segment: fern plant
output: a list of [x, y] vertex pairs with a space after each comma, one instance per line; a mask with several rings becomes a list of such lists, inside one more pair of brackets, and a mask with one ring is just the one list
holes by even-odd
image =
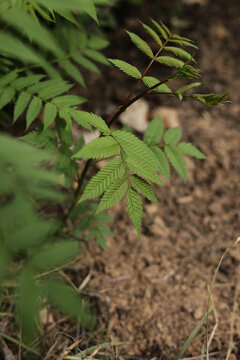
[[[92, 1], [71, 0], [67, 2], [59, 0], [16, 1], [12, 2], [5, 0], [1, 5], [1, 21], [8, 26], [0, 34], [0, 48], [4, 55], [1, 61], [0, 94], [0, 108], [13, 105], [13, 122], [26, 118], [26, 130], [32, 129], [21, 139], [48, 152], [47, 156], [27, 146], [3, 137], [1, 163], [4, 182], [1, 188], [1, 207], [10, 218], [1, 223], [1, 262], [0, 277], [4, 287], [9, 276], [9, 262], [20, 260], [19, 274], [12, 275], [18, 285], [18, 311], [24, 331], [29, 339], [35, 325], [40, 298], [46, 297], [73, 315], [85, 315], [80, 301], [63, 284], [51, 280], [39, 281], [38, 273], [43, 270], [62, 265], [78, 251], [75, 240], [96, 238], [97, 243], [105, 250], [107, 236], [115, 236], [105, 224], [112, 219], [103, 212], [125, 198], [129, 216], [139, 236], [143, 211], [143, 197], [154, 202], [158, 202], [151, 184], [164, 185], [164, 181], [170, 181], [171, 165], [186, 183], [187, 175], [186, 154], [203, 160], [206, 156], [192, 144], [181, 141], [182, 134], [180, 128], [170, 128], [166, 132], [160, 115], [151, 121], [142, 139], [125, 129], [112, 130], [112, 126], [127, 108], [142, 97], [149, 95], [177, 96], [180, 101], [187, 97], [211, 106], [224, 104], [228, 93], [218, 94], [193, 94], [192, 90], [199, 86], [200, 71], [190, 50], [196, 51], [197, 47], [191, 40], [171, 32], [163, 23], [151, 19], [152, 25], [142, 24], [146, 34], [152, 38], [159, 48], [155, 54], [146, 41], [133, 32], [127, 32], [131, 40], [141, 53], [149, 58], [149, 63], [144, 71], [120, 59], [105, 59], [99, 51], [107, 45], [106, 41], [93, 35], [88, 36], [76, 14], [84, 12], [96, 20], [95, 8]], [[78, 109], [87, 99], [68, 92], [74, 86], [58, 74], [54, 66], [54, 62], [77, 82], [84, 85], [83, 78], [79, 70], [72, 61], [93, 71], [98, 71], [92, 59], [103, 63], [111, 63], [136, 81], [125, 100], [109, 119]], [[43, 220], [36, 213], [37, 197], [56, 200], [57, 195], [50, 185], [56, 185], [56, 176], [49, 171], [40, 170], [40, 162], [50, 157], [54, 162], [54, 168], [58, 174], [64, 174], [65, 184], [69, 187], [67, 200], [68, 206], [59, 223]], [[98, 129], [100, 136], [85, 145], [83, 137], [74, 142], [72, 134], [72, 121], [90, 131]], [[59, 15], [80, 27], [66, 30], [69, 24], [62, 28], [55, 26], [52, 34], [40, 19], [54, 23]], [[161, 75], [161, 67], [166, 66], [170, 71], [165, 78], [155, 77], [149, 74], [153, 63], [157, 63]], [[89, 168], [103, 158], [108, 163], [87, 182]], [[173, 82], [177, 79], [184, 79], [189, 83], [177, 88]], [[31, 307], [25, 296], [28, 291], [34, 294]], [[27, 238], [19, 236], [17, 218], [21, 226], [20, 234], [27, 234]], [[19, 213], [24, 206], [26, 217]], [[72, 184], [77, 182], [77, 187], [74, 191]], [[58, 43], [58, 33], [63, 41]], [[24, 170], [29, 157], [29, 166]], [[8, 155], [5, 149], [12, 149]], [[69, 220], [74, 226], [68, 227]], [[11, 222], [14, 228], [10, 231]], [[18, 39], [26, 39], [23, 43]], [[20, 155], [21, 161], [16, 160]]]

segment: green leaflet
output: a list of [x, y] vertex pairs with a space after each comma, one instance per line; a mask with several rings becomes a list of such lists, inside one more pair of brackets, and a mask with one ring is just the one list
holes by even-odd
[[163, 133], [164, 126], [163, 123], [161, 116], [158, 116], [151, 121], [146, 130], [144, 134], [144, 142], [149, 145], [157, 145], [160, 141], [162, 137]]
[[128, 31], [126, 31], [129, 36], [131, 40], [139, 50], [152, 59], [154, 56], [152, 51], [148, 44], [137, 35], [135, 33]]
[[165, 145], [165, 151], [172, 165], [178, 173], [183, 179], [186, 184], [187, 181], [187, 166], [184, 157], [180, 151], [176, 146], [170, 145]]
[[229, 97], [229, 92], [224, 92], [226, 93], [216, 94], [196, 94], [190, 95], [188, 96], [199, 101], [203, 103], [208, 106], [214, 106], [224, 104], [229, 102], [224, 100], [228, 95]]
[[71, 108], [65, 108], [65, 110], [71, 117], [72, 118], [81, 126], [85, 128], [90, 131], [92, 131], [93, 130], [91, 126], [85, 119], [83, 115], [82, 117], [82, 112]]
[[106, 137], [101, 137], [93, 140], [84, 146], [78, 153], [74, 155], [74, 158], [89, 158], [96, 159], [101, 158], [118, 155], [120, 154], [120, 147], [117, 141], [111, 136], [104, 136]]
[[26, 122], [27, 124], [26, 129], [28, 129], [32, 122], [36, 119], [40, 112], [42, 107], [42, 100], [38, 97], [33, 97], [32, 101], [31, 102], [27, 111], [26, 118]]
[[141, 227], [142, 213], [142, 202], [140, 197], [134, 189], [130, 188], [129, 188], [127, 192], [127, 196], [126, 196], [128, 212], [130, 217], [139, 236], [140, 236]]
[[79, 251], [79, 246], [77, 241], [58, 241], [52, 245], [47, 246], [34, 255], [31, 259], [30, 266], [36, 271], [44, 271], [55, 268], [61, 266], [69, 261], [76, 256]]
[[[149, 76], [144, 76], [143, 81], [146, 86], [151, 87], [161, 82], [156, 78]], [[159, 92], [163, 92], [170, 93], [172, 92], [170, 88], [164, 83], [153, 89], [152, 91]]]
[[100, 71], [96, 65], [90, 60], [79, 54], [73, 54], [72, 57], [72, 59], [80, 65], [91, 71], [96, 72], [98, 74], [100, 74]]
[[168, 56], [160, 56], [155, 59], [155, 60], [160, 63], [167, 66], [171, 67], [180, 68], [184, 66], [184, 62], [178, 59]]
[[119, 178], [113, 183], [111, 185], [108, 189], [104, 194], [99, 204], [99, 206], [97, 210], [97, 213], [112, 207], [117, 203], [122, 200], [128, 188], [128, 181], [126, 177], [121, 177], [123, 178]]
[[92, 35], [91, 36], [91, 37], [88, 43], [89, 47], [94, 49], [97, 50], [101, 50], [109, 46], [109, 42], [105, 39], [98, 36]]
[[31, 94], [34, 95], [32, 94], [38, 93], [38, 94], [45, 90], [46, 90], [49, 88], [54, 89], [55, 87], [59, 87], [59, 83], [64, 84], [62, 83], [66, 84], [67, 83], [63, 81], [58, 79], [53, 79], [51, 80], [47, 80], [35, 83], [32, 84], [34, 85], [29, 86], [26, 91]]
[[16, 78], [18, 74], [18, 73], [17, 69], [14, 70], [0, 77], [0, 87], [4, 87], [10, 83], [12, 83]]
[[48, 128], [44, 130], [42, 124], [38, 129], [31, 132], [21, 138], [25, 141], [44, 149], [50, 153], [56, 151], [56, 150], [58, 146], [58, 141], [56, 135], [52, 130]]
[[0, 51], [10, 57], [16, 59], [16, 58], [24, 62], [24, 63], [28, 63], [39, 64], [40, 61], [39, 56], [31, 47], [27, 46], [21, 42], [18, 38], [16, 38], [11, 34], [7, 32], [1, 32], [0, 35]]
[[63, 106], [69, 107], [79, 105], [87, 101], [85, 98], [75, 95], [62, 95], [64, 96], [59, 96], [54, 98], [51, 102], [55, 105], [59, 107], [65, 107]]
[[131, 175], [130, 178], [133, 188], [139, 193], [143, 195], [149, 200], [157, 203], [158, 201], [154, 194], [154, 193], [151, 186], [148, 182], [136, 175]]
[[181, 58], [190, 60], [191, 58], [194, 62], [196, 61], [192, 58], [194, 57], [186, 51], [180, 48], [176, 47], [167, 46], [163, 49], [166, 51], [174, 53], [175, 55], [181, 57]]
[[46, 129], [55, 119], [57, 115], [57, 110], [56, 106], [50, 103], [47, 103], [44, 108], [43, 119], [44, 117], [44, 129]]
[[126, 170], [123, 162], [120, 158], [116, 158], [109, 161], [107, 165], [100, 170], [94, 177], [92, 177], [85, 189], [81, 198], [79, 202], [81, 202], [87, 199], [93, 199], [102, 194], [114, 181], [123, 176]]
[[128, 75], [134, 78], [139, 79], [141, 78], [141, 74], [137, 68], [126, 62], [121, 60], [115, 59], [107, 59], [122, 71]]
[[[110, 135], [110, 130], [106, 123], [101, 117], [94, 114], [83, 111], [78, 111], [76, 118], [74, 117], [75, 120], [78, 121], [82, 120], [81, 119], [85, 122], [86, 122], [91, 126], [93, 126], [103, 133], [103, 135]], [[76, 119], [79, 119], [77, 120]]]
[[53, 84], [44, 88], [44, 89], [38, 92], [39, 96], [40, 97], [45, 101], [51, 98], [55, 97], [64, 93], [68, 91], [73, 85], [61, 80], [59, 80]]
[[126, 163], [130, 170], [132, 171], [139, 176], [143, 178], [151, 181], [156, 184], [161, 185], [165, 184], [162, 181], [156, 174], [153, 170], [147, 163], [139, 161], [137, 163], [136, 160], [134, 157], [129, 157], [126, 159]]
[[9, 87], [8, 87], [4, 89], [1, 94], [0, 99], [0, 109], [1, 109], [13, 100], [15, 94], [15, 90], [13, 88]]
[[131, 157], [136, 159], [136, 162], [141, 161], [139, 162], [144, 162], [150, 166], [148, 167], [152, 167], [152, 170], [156, 170], [158, 165], [157, 164], [155, 157], [153, 157], [151, 152], [146, 144], [131, 133], [120, 130], [119, 130], [112, 132], [112, 135], [117, 141], [126, 154]]
[[47, 296], [60, 310], [76, 319], [80, 320], [83, 326], [90, 326], [92, 322], [92, 318], [90, 314], [89, 310], [82, 298], [71, 287], [55, 279], [46, 281], [41, 285], [44, 291]]
[[190, 47], [194, 47], [192, 48], [198, 49], [198, 47], [192, 43], [185, 40], [179, 39], [169, 39], [169, 41], [180, 45], [183, 46]]
[[76, 81], [81, 85], [84, 87], [86, 86], [85, 83], [84, 79], [81, 73], [78, 68], [74, 65], [68, 60], [64, 60], [59, 63], [60, 65], [67, 73], [69, 75]]
[[158, 35], [152, 28], [145, 24], [141, 22], [139, 23], [141, 23], [143, 27], [146, 31], [153, 39], [161, 48], [163, 45], [162, 41]]
[[190, 143], [183, 142], [178, 145], [178, 148], [182, 153], [190, 155], [199, 159], [206, 159], [206, 156], [193, 145]]
[[167, 180], [170, 181], [170, 168], [169, 163], [164, 153], [160, 148], [156, 146], [152, 146], [151, 149], [155, 155], [159, 163], [159, 166], [158, 171], [163, 175], [164, 175]]
[[31, 15], [24, 11], [20, 9], [15, 7], [7, 10], [1, 13], [1, 16], [6, 23], [16, 28], [25, 35], [26, 34], [29, 39], [42, 47], [47, 50], [53, 52], [55, 56], [61, 56], [63, 53], [60, 47], [57, 46], [52, 36], [51, 32], [44, 27], [44, 26], [34, 19]]
[[167, 33], [165, 29], [161, 26], [159, 26], [161, 25], [154, 20], [152, 18], [151, 20], [161, 36], [162, 36], [164, 40], [168, 40], [168, 38], [169, 38]]
[[87, 49], [85, 50], [84, 51], [84, 55], [85, 55], [91, 59], [95, 61], [105, 65], [109, 65], [109, 63], [106, 57], [101, 53], [95, 50], [91, 49]]
[[182, 136], [182, 133], [179, 127], [175, 127], [167, 130], [164, 135], [164, 140], [166, 144], [174, 144], [178, 142]]
[[45, 77], [45, 75], [41, 75], [36, 74], [27, 76], [23, 77], [20, 77], [13, 81], [11, 85], [17, 90], [20, 91], [29, 86], [33, 84], [35, 84], [39, 82], [39, 81]]
[[76, 162], [72, 157], [73, 153], [72, 152], [69, 148], [64, 145], [62, 145], [58, 151], [55, 160], [55, 171], [66, 176], [65, 181], [67, 186], [72, 181], [78, 170], [78, 166]]
[[186, 91], [195, 87], [197, 87], [201, 85], [201, 83], [199, 82], [194, 82], [196, 83], [192, 83], [182, 87], [177, 90], [176, 93], [179, 94], [179, 97], [181, 101], [183, 96], [181, 95], [186, 92], [184, 91]]
[[16, 302], [17, 304], [17, 309], [19, 316], [21, 320], [21, 326], [23, 333], [25, 342], [30, 343], [34, 340], [37, 332], [37, 328], [36, 324], [39, 308], [39, 292], [36, 286], [36, 282], [34, 280], [34, 274], [31, 269], [25, 266], [21, 272], [18, 279], [18, 293]]
[[95, 21], [97, 21], [97, 17], [96, 10], [94, 4], [92, 0], [84, 0], [78, 1], [80, 0], [67, 0], [69, 1], [61, 0], [35, 0], [35, 2], [43, 5], [47, 8], [50, 8], [54, 10], [66, 11], [66, 10], [78, 12], [85, 12], [91, 16]]
[[91, 239], [92, 237], [96, 236], [96, 240], [99, 246], [104, 250], [106, 250], [107, 247], [106, 236], [115, 236], [115, 235], [109, 228], [105, 226], [100, 224], [93, 227], [90, 231], [87, 237], [87, 239]]

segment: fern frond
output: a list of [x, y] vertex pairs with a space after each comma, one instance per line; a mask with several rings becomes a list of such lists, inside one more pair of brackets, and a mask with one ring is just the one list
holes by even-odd
[[140, 236], [141, 227], [142, 213], [142, 202], [140, 197], [134, 189], [130, 188], [129, 188], [127, 192], [127, 196], [126, 197], [127, 203], [128, 213], [139, 236]]
[[74, 158], [89, 158], [96, 159], [101, 158], [118, 155], [120, 154], [120, 147], [117, 141], [111, 136], [103, 136], [105, 137], [98, 138], [93, 140], [84, 146], [78, 153], [74, 155]]
[[150, 166], [151, 166], [153, 170], [157, 168], [157, 164], [154, 157], [153, 157], [151, 152], [145, 143], [139, 139], [134, 135], [128, 132], [120, 130], [119, 130], [112, 132], [112, 136], [117, 140], [121, 147], [127, 155], [128, 156], [130, 156], [138, 161], [144, 162]]
[[151, 186], [147, 181], [136, 175], [131, 175], [133, 176], [130, 176], [131, 183], [134, 189], [139, 193], [143, 195], [149, 200], [157, 203], [158, 201], [155, 196]]
[[104, 194], [99, 204], [99, 206], [97, 210], [97, 213], [112, 207], [120, 201], [122, 200], [128, 188], [128, 181], [126, 177], [121, 177], [123, 178], [119, 178], [114, 182], [113, 182], [106, 192]]
[[154, 56], [152, 51], [149, 45], [137, 35], [135, 33], [128, 31], [126, 31], [129, 36], [131, 40], [139, 50], [152, 59]]
[[38, 97], [33, 97], [28, 108], [26, 116], [26, 125], [27, 123], [26, 129], [28, 129], [32, 122], [36, 119], [40, 112], [42, 107], [42, 100]]
[[184, 66], [184, 62], [178, 59], [168, 56], [160, 56], [155, 59], [155, 60], [160, 63], [162, 64], [170, 67], [181, 68]]
[[122, 71], [128, 75], [134, 78], [139, 79], [141, 78], [141, 74], [139, 70], [134, 66], [124, 61], [116, 59], [107, 59]]
[[93, 199], [97, 197], [107, 190], [110, 185], [119, 178], [121, 178], [124, 174], [126, 170], [123, 162], [120, 158], [116, 158], [109, 161], [109, 163], [103, 168], [93, 177], [91, 179], [84, 191], [82, 197], [81, 197], [79, 202], [81, 202], [88, 199]]

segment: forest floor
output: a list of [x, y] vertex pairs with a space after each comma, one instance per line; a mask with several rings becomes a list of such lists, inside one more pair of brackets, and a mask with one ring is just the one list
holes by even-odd
[[[87, 246], [80, 261], [65, 271], [77, 287], [84, 283], [84, 292], [93, 304], [97, 314], [99, 325], [98, 331], [89, 338], [88, 334], [79, 335], [77, 327], [63, 318], [56, 320], [53, 314], [47, 327], [44, 348], [49, 348], [55, 341], [59, 343], [83, 336], [82, 348], [99, 340], [128, 342], [124, 346], [118, 347], [118, 352], [126, 359], [140, 359], [171, 360], [175, 358], [185, 341], [207, 310], [208, 290], [221, 257], [226, 249], [232, 245], [240, 235], [240, 160], [240, 42], [238, 38], [240, 23], [240, 0], [192, 0], [172, 1], [147, 1], [143, 7], [125, 6], [117, 14], [118, 25], [107, 34], [112, 45], [105, 52], [108, 57], [122, 59], [142, 69], [147, 65], [147, 60], [130, 43], [124, 29], [142, 34], [141, 26], [135, 18], [149, 24], [148, 17], [160, 19], [177, 32], [194, 40], [199, 47], [196, 57], [203, 72], [203, 82], [198, 92], [220, 92], [230, 91], [231, 104], [215, 108], [209, 108], [191, 100], [181, 102], [171, 97], [149, 97], [145, 99], [148, 121], [158, 114], [162, 116], [166, 127], [181, 126], [184, 141], [190, 141], [207, 155], [207, 160], [187, 159], [189, 174], [187, 185], [172, 171], [171, 182], [161, 187], [154, 188], [159, 204], [145, 203], [141, 238], [139, 239], [127, 215], [125, 203], [121, 203], [108, 212], [115, 218], [111, 226], [116, 236], [108, 239], [108, 248], [104, 253], [92, 240]], [[228, 349], [233, 350], [227, 360], [240, 360], [240, 259], [239, 244], [231, 247], [218, 272], [212, 293], [213, 311], [209, 318], [209, 335], [215, 329], [210, 347], [210, 359], [225, 360]], [[115, 69], [103, 67], [103, 77], [89, 75], [87, 98], [92, 100], [84, 108], [103, 116], [108, 116], [124, 99], [132, 82]], [[206, 340], [206, 326], [203, 326], [184, 356], [191, 359], [201, 359], [201, 352]], [[42, 357], [46, 360], [51, 358], [51, 351]]]
[[[174, 1], [150, 1], [141, 9], [127, 7], [122, 10], [119, 28], [111, 32], [110, 39], [112, 45], [107, 51], [107, 57], [123, 59], [144, 69], [143, 57], [131, 44], [123, 30], [127, 29], [141, 34], [141, 27], [135, 18], [148, 22], [148, 17], [160, 18], [175, 25], [176, 31], [196, 41], [200, 49], [196, 55], [203, 72], [203, 84], [198, 92], [219, 92], [230, 91], [232, 104], [216, 108], [207, 108], [203, 105], [190, 100], [181, 102], [168, 97], [147, 98], [149, 120], [157, 114], [161, 114], [166, 126], [180, 126], [186, 141], [192, 142], [208, 156], [205, 161], [188, 159], [189, 177], [187, 185], [172, 171], [171, 183], [155, 189], [159, 204], [145, 204], [142, 235], [139, 239], [127, 215], [125, 203], [121, 203], [110, 212], [115, 218], [112, 228], [117, 236], [108, 242], [108, 249], [104, 253], [92, 242], [77, 269], [83, 277], [78, 279], [79, 283], [89, 274], [90, 279], [84, 291], [95, 296], [102, 329], [107, 329], [108, 338], [114, 341], [128, 341], [128, 345], [119, 350], [126, 358], [170, 360], [174, 358], [193, 329], [207, 310], [208, 288], [223, 252], [240, 236], [240, 163], [239, 159], [240, 143], [240, 73], [239, 69], [240, 43], [236, 37], [240, 24], [240, 5], [238, 0], [210, 0], [206, 1], [185, 1], [183, 5], [173, 6]], [[211, 359], [225, 359], [228, 349], [233, 349], [229, 360], [240, 359], [240, 258], [239, 245], [231, 248], [220, 268], [213, 288], [212, 299], [215, 309], [209, 320], [209, 334], [215, 329], [214, 336], [210, 347]], [[107, 115], [127, 96], [128, 82], [116, 69], [104, 69], [105, 79], [93, 80], [90, 108], [94, 104], [94, 111]], [[200, 356], [206, 340], [206, 327], [203, 327], [184, 356], [189, 357]]]

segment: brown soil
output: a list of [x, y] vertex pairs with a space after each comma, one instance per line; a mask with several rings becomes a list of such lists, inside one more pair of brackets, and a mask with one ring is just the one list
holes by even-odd
[[[199, 46], [198, 60], [204, 70], [202, 86], [199, 91], [216, 92], [231, 91], [232, 104], [212, 109], [191, 101], [180, 102], [164, 98], [147, 99], [152, 110], [167, 105], [176, 111], [186, 141], [190, 141], [199, 147], [208, 157], [206, 161], [188, 159], [189, 171], [189, 182], [185, 185], [173, 171], [171, 183], [155, 190], [160, 204], [145, 204], [142, 235], [139, 239], [128, 218], [124, 202], [115, 207], [111, 212], [115, 218], [112, 228], [116, 234], [115, 239], [109, 239], [107, 252], [103, 252], [97, 248], [95, 242], [89, 243], [88, 253], [80, 265], [85, 274], [91, 274], [91, 279], [85, 289], [86, 293], [95, 295], [101, 324], [112, 340], [129, 341], [128, 345], [119, 350], [124, 356], [142, 359], [173, 359], [181, 348], [189, 335], [207, 310], [208, 286], [211, 282], [216, 268], [223, 253], [240, 235], [239, 217], [240, 211], [240, 189], [239, 185], [240, 169], [239, 156], [240, 144], [239, 65], [240, 43], [236, 37], [240, 23], [240, 2], [232, 0], [226, 1], [210, 0], [198, 5], [182, 5], [180, 19], [187, 21], [187, 27], [177, 31], [195, 40]], [[240, 285], [239, 246], [234, 246], [224, 260], [219, 270], [213, 290], [212, 299], [215, 309], [209, 320], [209, 333], [211, 334], [216, 323], [214, 335], [210, 348], [211, 358], [218, 359], [225, 359], [228, 348], [234, 347], [230, 360], [240, 359], [240, 320], [239, 315]], [[122, 28], [140, 32], [140, 27], [134, 19], [133, 8], [123, 8], [121, 27], [110, 36], [113, 46], [107, 51], [108, 57], [124, 59], [143, 68], [142, 57], [128, 42]], [[119, 104], [124, 97], [128, 81], [112, 69], [105, 73], [108, 83], [99, 80], [95, 82], [95, 110], [101, 113], [109, 113], [106, 104], [110, 98], [112, 105]], [[184, 356], [191, 357], [200, 355], [206, 340], [206, 327], [203, 327]], [[147, 16], [156, 17], [157, 2], [150, 2], [134, 16], [147, 22]], [[161, 1], [166, 19], [174, 20], [171, 12], [173, 7], [165, 1]], [[158, 12], [158, 17], [163, 15]]]

